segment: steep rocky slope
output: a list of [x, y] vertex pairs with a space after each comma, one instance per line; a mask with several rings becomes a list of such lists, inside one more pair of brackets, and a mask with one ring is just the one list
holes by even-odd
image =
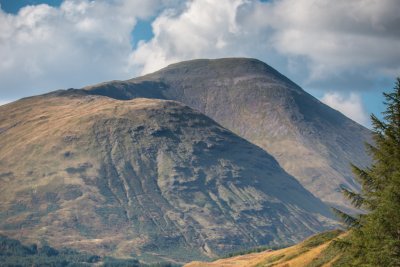
[[66, 246], [101, 254], [111, 254], [115, 256], [131, 256], [146, 261], [185, 261], [210, 257], [253, 246], [294, 242], [332, 226], [328, 208], [304, 188], [292, 176], [288, 175], [268, 153], [224, 128], [203, 114], [177, 102], [151, 99], [138, 99], [123, 101], [101, 96], [87, 95], [83, 90], [67, 90], [24, 99], [0, 107], [0, 233], [31, 243], [44, 242], [56, 247]]
[[350, 162], [363, 166], [369, 164], [369, 159], [364, 150], [364, 142], [370, 140], [370, 131], [317, 100], [288, 79], [266, 64], [255, 59], [235, 58], [213, 60], [195, 60], [174, 64], [152, 74], [126, 81], [113, 81], [85, 88], [89, 93], [109, 96], [118, 99], [131, 99], [137, 97], [160, 98], [180, 101], [204, 113], [232, 131], [264, 149], [277, 159], [281, 166], [296, 178], [315, 195], [330, 205], [348, 207], [341, 194], [339, 188], [345, 186], [356, 191], [360, 188], [354, 180], [349, 166]]

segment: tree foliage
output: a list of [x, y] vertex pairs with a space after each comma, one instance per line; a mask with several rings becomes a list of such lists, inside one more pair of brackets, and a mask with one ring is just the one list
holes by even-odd
[[349, 258], [348, 266], [400, 266], [400, 78], [397, 79], [394, 90], [388, 93], [384, 93], [386, 109], [383, 114], [383, 120], [379, 120], [375, 115], [371, 116], [373, 128], [373, 144], [367, 144], [367, 152], [371, 155], [373, 160], [371, 166], [363, 169], [352, 165], [354, 174], [362, 187], [361, 192], [356, 192], [343, 188], [343, 193], [352, 203], [356, 207], [366, 211], [362, 215], [353, 216], [336, 209], [336, 211], [348, 225], [352, 231], [346, 241], [345, 257]]
[[19, 267], [29, 266], [30, 267], [40, 267], [44, 266], [49, 267], [73, 267], [94, 266], [117, 267], [178, 267], [180, 266], [168, 262], [151, 264], [150, 265], [139, 262], [137, 259], [121, 259], [110, 257], [102, 257], [78, 251], [68, 248], [63, 248], [58, 250], [47, 245], [39, 247], [35, 244], [29, 245], [23, 245], [20, 241], [0, 235], [0, 266]]

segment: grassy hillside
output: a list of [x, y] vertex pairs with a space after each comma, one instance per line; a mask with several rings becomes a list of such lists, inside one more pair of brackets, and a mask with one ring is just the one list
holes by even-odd
[[277, 250], [267, 250], [262, 252], [240, 255], [229, 258], [217, 260], [209, 263], [205, 262], [193, 262], [184, 266], [187, 267], [273, 267], [317, 267], [342, 266], [343, 261], [340, 250], [333, 245], [332, 240], [345, 236], [346, 234], [338, 230], [334, 230], [316, 235], [294, 246], [289, 247]]
[[168, 261], [178, 263], [207, 259], [242, 249], [247, 246], [274, 245], [290, 242], [294, 243], [316, 233], [332, 227], [332, 218], [328, 207], [302, 187], [300, 183], [282, 169], [273, 157], [263, 150], [231, 132], [201, 113], [175, 101], [148, 99], [138, 99], [123, 101], [101, 96], [94, 96], [71, 90], [25, 99], [0, 107], [0, 233], [31, 244], [42, 240], [55, 247], [66, 246], [103, 256], [132, 257], [145, 262]]

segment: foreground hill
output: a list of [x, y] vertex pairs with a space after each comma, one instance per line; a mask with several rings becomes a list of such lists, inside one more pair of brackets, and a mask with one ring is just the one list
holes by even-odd
[[195, 60], [174, 64], [152, 74], [126, 81], [113, 81], [85, 88], [89, 93], [109, 96], [118, 99], [129, 99], [141, 97], [176, 100], [200, 111], [235, 133], [264, 149], [278, 160], [281, 166], [317, 197], [332, 206], [351, 207], [344, 200], [339, 189], [342, 185], [357, 191], [359, 186], [354, 179], [349, 166], [349, 162], [362, 166], [368, 165], [369, 161], [364, 149], [364, 142], [370, 139], [369, 131], [311, 96], [291, 81], [263, 62], [254, 59], [238, 58], [228, 58], [213, 60]]
[[268, 153], [224, 128], [203, 114], [177, 102], [151, 99], [139, 99], [121, 101], [101, 96], [87, 95], [81, 90], [69, 90], [28, 98], [0, 107], [0, 233], [31, 243], [41, 242], [55, 247], [66, 246], [100, 255], [109, 254], [119, 257], [131, 256], [147, 262], [158, 261], [186, 262], [195, 259], [205, 259], [252, 246], [281, 244], [296, 242], [312, 234], [331, 227], [330, 211], [324, 204], [301, 186], [292, 176], [288, 175]]
[[272, 267], [270, 266], [279, 267], [337, 267], [342, 266], [345, 260], [340, 251], [332, 242], [335, 238], [341, 238], [347, 234], [337, 230], [316, 235], [294, 246], [277, 250], [268, 250], [257, 253], [251, 253], [218, 260], [213, 262], [193, 262], [186, 265], [183, 267]]

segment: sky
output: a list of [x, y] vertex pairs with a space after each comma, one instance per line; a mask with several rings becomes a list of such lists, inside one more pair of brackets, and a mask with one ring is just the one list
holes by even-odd
[[155, 71], [172, 63], [197, 58], [250, 57], [260, 59], [285, 75], [317, 98], [361, 124], [370, 127], [369, 116], [372, 112], [379, 116], [384, 109], [382, 92], [392, 90], [396, 76], [400, 76], [400, 0], [196, 0], [36, 0], [0, 0], [0, 105], [17, 99], [58, 89], [75, 88], [110, 80], [124, 80]]

